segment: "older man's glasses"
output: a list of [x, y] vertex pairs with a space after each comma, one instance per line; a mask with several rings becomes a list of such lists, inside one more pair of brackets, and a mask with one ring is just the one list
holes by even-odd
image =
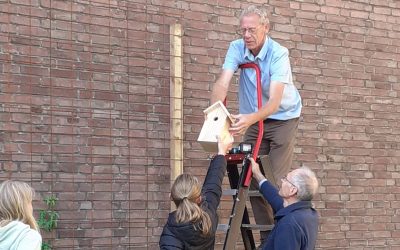
[[297, 186], [287, 179], [287, 176], [285, 176], [281, 178], [282, 183], [284, 181], [292, 185], [292, 186], [297, 188]]
[[238, 34], [243, 36], [247, 34], [245, 33], [247, 33], [251, 35], [255, 35], [257, 31], [260, 26], [260, 25], [256, 27], [244, 28], [239, 28], [237, 31]]

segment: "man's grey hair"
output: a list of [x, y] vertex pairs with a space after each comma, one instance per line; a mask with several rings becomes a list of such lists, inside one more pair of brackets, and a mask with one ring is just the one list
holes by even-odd
[[242, 11], [241, 16], [240, 14], [239, 22], [241, 22], [243, 17], [246, 16], [254, 14], [258, 15], [260, 18], [260, 24], [269, 24], [269, 20], [268, 15], [266, 9], [262, 8], [252, 5], [250, 5]]
[[318, 182], [317, 178], [315, 174], [312, 170], [305, 166], [299, 168], [292, 177], [292, 181], [295, 186], [298, 188], [297, 197], [300, 201], [311, 201], [317, 192], [318, 190]]

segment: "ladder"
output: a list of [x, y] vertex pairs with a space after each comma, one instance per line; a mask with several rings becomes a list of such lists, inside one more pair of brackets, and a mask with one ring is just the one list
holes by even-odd
[[[227, 164], [227, 170], [230, 186], [231, 189], [224, 191], [224, 195], [231, 195], [233, 198], [233, 204], [228, 224], [219, 224], [218, 229], [226, 232], [223, 250], [231, 250], [235, 248], [238, 237], [239, 231], [241, 232], [243, 242], [246, 250], [254, 250], [256, 246], [252, 231], [253, 230], [261, 230], [265, 231], [272, 230], [273, 225], [260, 225], [250, 224], [250, 220], [246, 204], [246, 202], [249, 196], [253, 196], [262, 195], [257, 191], [249, 191], [249, 185], [246, 187], [244, 182], [247, 171], [251, 171], [249, 157], [253, 156], [250, 154], [226, 154]], [[268, 156], [261, 156], [257, 158], [257, 162], [260, 166], [266, 177], [270, 181], [275, 185], [275, 180], [270, 167], [270, 162]], [[238, 165], [242, 165], [241, 173], [239, 174]]]
[[[246, 152], [239, 150], [239, 153], [228, 154], [226, 155], [228, 176], [231, 189], [227, 193], [233, 196], [233, 205], [229, 219], [229, 223], [225, 225], [218, 225], [218, 228], [226, 232], [223, 250], [230, 250], [235, 249], [237, 239], [240, 230], [242, 236], [243, 242], [246, 250], [253, 250], [256, 248], [252, 231], [254, 229], [267, 231], [272, 229], [274, 225], [251, 225], [246, 205], [249, 195], [261, 195], [257, 190], [255, 193], [250, 193], [249, 189], [252, 175], [250, 159], [248, 158], [252, 157], [256, 160], [260, 167], [269, 181], [276, 185], [275, 179], [272, 172], [270, 162], [268, 156], [264, 156], [258, 157], [258, 154], [263, 136], [264, 126], [262, 119], [258, 124], [259, 131], [254, 149]], [[262, 108], [261, 85], [261, 72], [257, 64], [253, 63], [239, 65], [241, 69], [251, 68], [255, 70], [257, 83], [257, 92], [258, 108]], [[243, 165], [239, 176], [238, 164]]]

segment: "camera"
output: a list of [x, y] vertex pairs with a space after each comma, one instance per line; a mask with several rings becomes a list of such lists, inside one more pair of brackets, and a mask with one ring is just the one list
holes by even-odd
[[250, 143], [241, 143], [237, 146], [232, 148], [229, 152], [229, 154], [248, 154], [252, 153], [253, 147], [254, 146]]

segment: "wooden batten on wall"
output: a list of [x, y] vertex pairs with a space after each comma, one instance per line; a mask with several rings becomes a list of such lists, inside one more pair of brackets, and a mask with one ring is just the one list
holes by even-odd
[[170, 160], [171, 172], [170, 179], [172, 184], [178, 175], [183, 174], [183, 79], [182, 34], [182, 28], [181, 24], [172, 24], [170, 27], [170, 125]]

